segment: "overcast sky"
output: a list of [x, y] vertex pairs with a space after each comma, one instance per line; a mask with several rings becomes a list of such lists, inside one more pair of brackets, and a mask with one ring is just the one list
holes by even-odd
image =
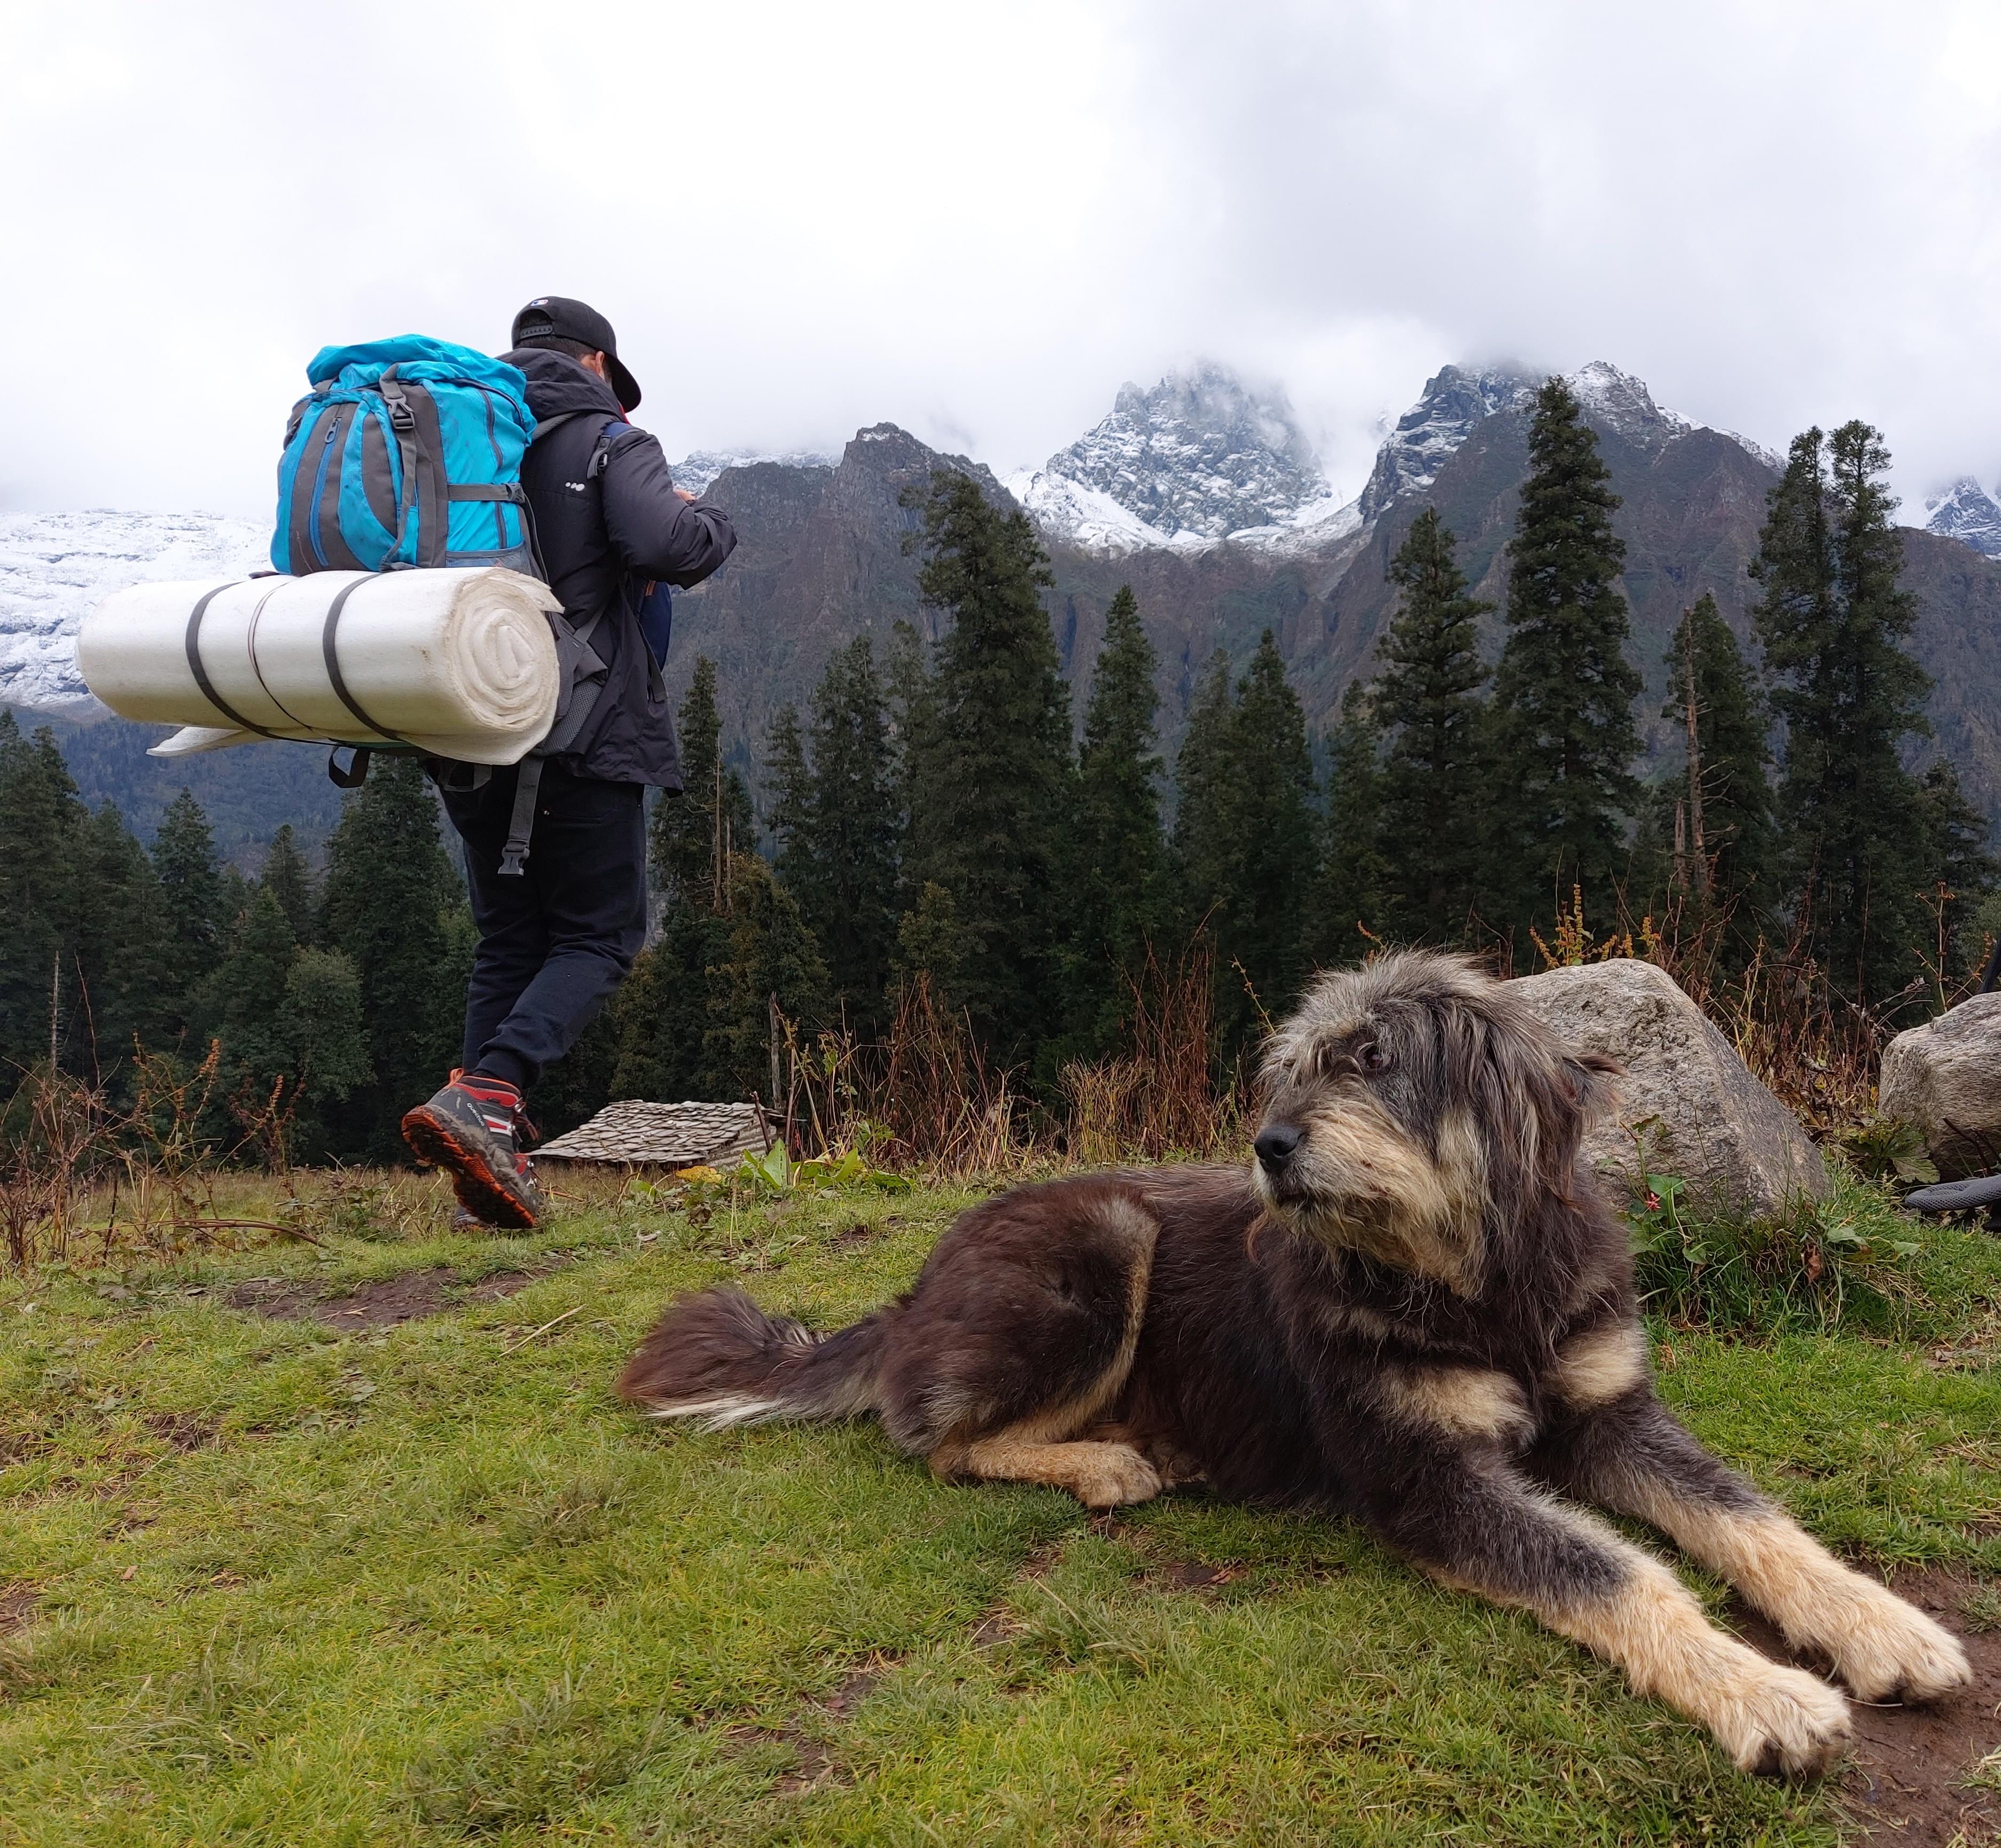
[[1777, 447], [1805, 424], [1864, 416], [1886, 432], [1908, 506], [1950, 476], [2001, 474], [2001, 13], [1990, 5], [1472, 4], [781, 4], [244, 3], [0, 0], [0, 508], [115, 506], [263, 513], [285, 414], [319, 345], [414, 330], [497, 350], [517, 306], [543, 291], [583, 296], [611, 318], [670, 457], [697, 447], [831, 446], [882, 419], [1005, 469], [1040, 461], [1103, 416], [1117, 387], [1206, 355], [1286, 386], [1339, 489], [1359, 486], [1383, 413], [1401, 411], [1441, 363], [1509, 357], [1564, 370], [1602, 357], [1644, 377], [1663, 404]]

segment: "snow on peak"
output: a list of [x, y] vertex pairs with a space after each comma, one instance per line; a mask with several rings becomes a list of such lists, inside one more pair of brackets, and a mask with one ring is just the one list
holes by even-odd
[[1642, 447], [1657, 449], [1695, 427], [1678, 413], [1657, 405], [1644, 382], [1604, 360], [1594, 360], [1565, 378], [1587, 415]]
[[767, 462], [792, 467], [831, 469], [838, 465], [840, 456], [818, 451], [802, 450], [778, 451], [748, 448], [694, 451], [670, 468], [673, 484], [698, 495], [705, 492], [715, 479], [729, 468]]
[[1045, 531], [1074, 544], [1112, 551], [1164, 546], [1196, 550], [1237, 534], [1292, 531], [1303, 517], [1317, 523], [1335, 507], [1321, 466], [1282, 391], [1254, 392], [1227, 367], [1205, 360], [1185, 374], [1171, 374], [1149, 390], [1129, 382], [1120, 388], [1112, 412], [1089, 433], [1037, 469], [1015, 475], [1007, 485]]
[[1372, 521], [1396, 499], [1429, 488], [1442, 466], [1484, 418], [1512, 407], [1526, 407], [1540, 381], [1535, 376], [1507, 366], [1474, 371], [1449, 364], [1428, 381], [1418, 402], [1398, 419], [1378, 451], [1376, 462], [1358, 504], [1362, 517]]
[[111, 593], [139, 582], [227, 577], [270, 569], [268, 524], [214, 515], [151, 513], [92, 510], [50, 514], [0, 513], [0, 703], [75, 718], [102, 717], [105, 710], [87, 691], [76, 666], [75, 638], [82, 616]]
[[1989, 558], [2001, 557], [2001, 505], [1971, 477], [1962, 477], [1943, 493], [1926, 498], [1926, 531], [1958, 540]]
[[[1375, 466], [1359, 504], [1362, 519], [1372, 522], [1396, 499], [1428, 489], [1445, 463], [1484, 419], [1505, 411], [1529, 416], [1544, 374], [1508, 366], [1477, 370], [1448, 364], [1428, 381], [1418, 402], [1397, 419], [1379, 450]], [[1600, 360], [1565, 376], [1588, 419], [1651, 454], [1696, 427], [1686, 418], [1656, 404], [1644, 381]], [[1782, 468], [1784, 458], [1734, 431], [1722, 433], [1767, 467]]]

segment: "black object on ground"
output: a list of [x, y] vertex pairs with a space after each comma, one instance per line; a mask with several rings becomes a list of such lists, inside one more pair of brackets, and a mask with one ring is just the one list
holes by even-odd
[[1906, 1209], [1925, 1214], [1941, 1214], [1987, 1208], [1990, 1210], [1989, 1230], [2001, 1230], [2001, 1175], [1935, 1184], [1919, 1188], [1905, 1195], [1902, 1203]]

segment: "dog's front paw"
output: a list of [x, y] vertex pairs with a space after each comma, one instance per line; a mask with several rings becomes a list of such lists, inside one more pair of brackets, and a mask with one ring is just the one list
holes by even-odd
[[1822, 1642], [1842, 1679], [1858, 1698], [1872, 1701], [1930, 1701], [1966, 1686], [1972, 1676], [1968, 1658], [1961, 1644], [1939, 1624], [1894, 1593], [1871, 1584], [1871, 1594], [1853, 1620]]
[[1161, 1477], [1138, 1452], [1125, 1445], [1105, 1443], [1090, 1446], [1098, 1453], [1080, 1470], [1071, 1486], [1078, 1499], [1094, 1510], [1150, 1500], [1161, 1492]]
[[1741, 1770], [1801, 1780], [1820, 1776], [1844, 1752], [1851, 1731], [1847, 1703], [1838, 1690], [1804, 1671], [1763, 1662], [1761, 1671], [1745, 1678], [1712, 1719], [1714, 1731]]

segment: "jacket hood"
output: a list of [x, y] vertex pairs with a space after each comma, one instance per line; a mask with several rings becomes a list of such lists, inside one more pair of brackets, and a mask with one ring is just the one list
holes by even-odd
[[623, 419], [625, 414], [611, 385], [570, 356], [545, 349], [523, 348], [503, 355], [506, 363], [516, 367], [527, 378], [528, 406], [538, 421], [579, 412], [600, 412]]

